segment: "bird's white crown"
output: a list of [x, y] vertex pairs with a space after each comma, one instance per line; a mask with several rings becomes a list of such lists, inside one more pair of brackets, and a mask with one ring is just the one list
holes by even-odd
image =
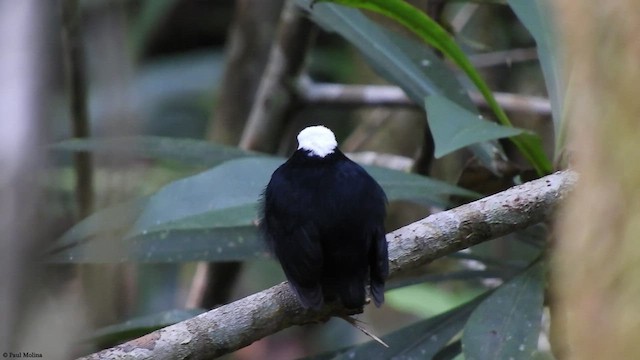
[[298, 149], [308, 150], [314, 156], [324, 157], [334, 152], [337, 146], [337, 142], [334, 133], [326, 127], [322, 126], [312, 126], [304, 129], [297, 135], [298, 145]]

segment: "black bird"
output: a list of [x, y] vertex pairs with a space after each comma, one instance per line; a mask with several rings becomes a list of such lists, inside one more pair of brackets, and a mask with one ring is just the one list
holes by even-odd
[[261, 229], [268, 245], [278, 259], [291, 286], [304, 307], [318, 309], [327, 301], [340, 300], [345, 307], [351, 309], [361, 309], [366, 301], [366, 290], [367, 284], [376, 307], [384, 302], [384, 285], [388, 272], [388, 256], [383, 223], [386, 211], [386, 195], [378, 183], [360, 166], [349, 159], [338, 149], [334, 134], [325, 126], [313, 126], [302, 130], [297, 137], [299, 146], [289, 159], [274, 172], [263, 195]]

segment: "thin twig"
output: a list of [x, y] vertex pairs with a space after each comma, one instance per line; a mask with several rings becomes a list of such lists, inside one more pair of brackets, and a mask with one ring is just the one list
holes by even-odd
[[326, 106], [369, 107], [373, 106], [384, 107], [415, 107], [417, 106], [405, 93], [402, 89], [396, 86], [388, 85], [350, 85], [330, 83], [315, 83], [307, 78], [303, 78], [298, 84], [298, 90], [300, 99], [306, 106]]
[[[77, 0], [61, 0], [60, 4], [61, 10], [63, 56], [66, 72], [66, 82], [68, 87], [69, 107], [74, 138], [86, 138], [90, 136], [87, 106], [87, 89], [86, 70], [83, 45], [80, 28], [80, 13]], [[74, 160], [76, 180], [76, 195], [80, 217], [84, 218], [90, 214], [93, 208], [94, 199], [93, 194], [93, 175], [91, 154], [83, 152], [79, 152], [74, 155]]]
[[[551, 115], [551, 106], [549, 100], [541, 97], [522, 95], [507, 93], [494, 92], [495, 100], [507, 111], [533, 113], [541, 115]], [[486, 101], [480, 93], [471, 92], [470, 96], [473, 102], [478, 105], [485, 107], [487, 107]]]
[[239, 142], [257, 92], [260, 81], [259, 75], [263, 72], [268, 62], [270, 49], [274, 40], [283, 6], [284, 0], [236, 0], [233, 19], [228, 31], [225, 47], [225, 62], [223, 75], [219, 86], [220, 90], [216, 96], [207, 138], [218, 143], [236, 146]]
[[[359, 107], [381, 106], [390, 107], [418, 107], [398, 86], [384, 85], [351, 85], [324, 83], [314, 83], [308, 80], [298, 82], [298, 88], [300, 99], [306, 106], [336, 106]], [[501, 107], [507, 111], [526, 112], [547, 115], [551, 115], [551, 107], [547, 98], [496, 92], [494, 96]], [[480, 93], [471, 92], [470, 97], [475, 104], [486, 108], [487, 104]]]
[[[389, 246], [390, 270], [392, 277], [408, 270], [414, 269], [440, 257], [527, 227], [548, 219], [556, 207], [572, 188], [577, 180], [577, 175], [570, 171], [556, 173], [448, 211], [437, 213], [386, 235]], [[317, 311], [303, 309], [285, 282], [273, 287], [187, 320], [148, 334], [142, 337], [88, 356], [82, 359], [173, 359], [177, 358], [208, 359], [223, 355], [248, 345], [264, 337], [291, 326], [323, 321], [332, 316], [346, 315], [336, 305], [329, 305]]]
[[371, 165], [405, 172], [409, 172], [414, 162], [411, 158], [393, 154], [379, 153], [371, 151], [364, 151], [362, 152], [351, 152], [346, 154], [350, 159], [362, 165]]
[[539, 59], [538, 58], [537, 48], [524, 48], [520, 49], [514, 49], [476, 54], [469, 56], [469, 59], [476, 68], [484, 68], [493, 66], [504, 65], [510, 66], [515, 63], [520, 62], [531, 61]]

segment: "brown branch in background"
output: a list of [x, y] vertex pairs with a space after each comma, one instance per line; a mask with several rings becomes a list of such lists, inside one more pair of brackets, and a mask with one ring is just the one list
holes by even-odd
[[296, 5], [294, 1], [288, 0], [283, 10], [277, 35], [270, 52], [269, 61], [264, 73], [244, 132], [240, 142], [240, 148], [270, 153], [275, 151], [279, 142], [281, 133], [288, 118], [288, 114], [295, 105], [295, 81], [304, 63], [307, 51], [313, 40], [316, 32], [313, 24]]
[[[86, 138], [90, 136], [89, 123], [87, 107], [87, 90], [86, 67], [84, 59], [84, 48], [81, 35], [80, 26], [81, 18], [77, 0], [60, 0], [62, 31], [63, 57], [66, 73], [66, 81], [68, 89], [69, 105], [69, 110], [71, 121], [73, 138]], [[83, 218], [89, 215], [93, 208], [94, 203], [93, 190], [93, 180], [92, 161], [89, 153], [78, 152], [74, 156], [74, 161], [76, 180], [76, 198], [80, 217]]]
[[297, 89], [300, 101], [306, 106], [334, 106], [357, 107], [371, 107], [375, 106], [391, 108], [396, 107], [417, 107], [417, 105], [406, 95], [402, 89], [396, 86], [386, 85], [349, 85], [330, 83], [314, 83], [308, 77], [304, 77], [298, 83]]
[[260, 76], [263, 72], [269, 57], [269, 52], [277, 26], [277, 22], [283, 6], [284, 0], [236, 0], [235, 5], [234, 16], [225, 45], [225, 66], [215, 104], [208, 135], [208, 139], [222, 144], [237, 145], [241, 136], [251, 109], [260, 80]]
[[435, 145], [433, 140], [433, 136], [429, 126], [425, 126], [423, 134], [423, 140], [421, 145], [415, 157], [415, 160], [411, 169], [411, 172], [424, 175], [430, 175], [431, 165], [434, 159]]
[[211, 309], [215, 307], [228, 302], [230, 298], [235, 284], [242, 270], [242, 263], [235, 261], [233, 262], [210, 263], [204, 262], [198, 263], [191, 285], [186, 303], [186, 308], [196, 308]]
[[[248, 115], [247, 125], [240, 141], [240, 148], [265, 152], [274, 152], [280, 139], [280, 134], [289, 113], [294, 106], [293, 83], [303, 65], [307, 51], [314, 37], [315, 27], [302, 13], [292, 1], [288, 1], [281, 12], [276, 36], [270, 48], [268, 59], [255, 97], [245, 98], [243, 104], [239, 104], [237, 99], [232, 100], [222, 108], [218, 114], [224, 117], [215, 120], [214, 124], [220, 124], [213, 129], [215, 137], [221, 139], [225, 136], [233, 137], [239, 125], [244, 125], [244, 116]], [[210, 308], [226, 302], [241, 268], [241, 263], [233, 262], [222, 264], [198, 264], [187, 302], [188, 307], [200, 306]], [[221, 91], [232, 97], [239, 96], [237, 92], [252, 91], [244, 88], [242, 83], [234, 83], [230, 90]], [[236, 123], [231, 126], [233, 134], [229, 134], [226, 127], [231, 122]], [[239, 76], [227, 70], [228, 77]], [[255, 72], [249, 76], [255, 78]], [[232, 104], [238, 107], [232, 109]], [[263, 31], [256, 28], [257, 32]], [[238, 117], [242, 113], [242, 118]]]
[[[298, 82], [298, 92], [301, 102], [307, 106], [337, 106], [360, 107], [376, 106], [397, 107], [419, 107], [399, 87], [388, 85], [354, 85], [315, 83], [308, 80]], [[541, 115], [551, 115], [551, 107], [548, 99], [540, 97], [495, 92], [494, 96], [501, 107], [506, 111], [535, 113]], [[472, 91], [469, 96], [476, 105], [489, 108], [481, 94]]]
[[[559, 203], [573, 187], [577, 179], [577, 174], [565, 170], [453, 209], [435, 214], [388, 234], [391, 277], [396, 276], [405, 271], [411, 270], [443, 256], [480, 243], [526, 228], [549, 218]], [[303, 310], [287, 285], [283, 283], [190, 319], [156, 331], [142, 337], [88, 356], [82, 359], [112, 359], [117, 358], [140, 359], [172, 359], [176, 358], [209, 359], [229, 353], [271, 334], [291, 326], [323, 321], [340, 313], [337, 307], [325, 307], [319, 311]]]
[[[530, 113], [541, 115], [550, 116], [551, 114], [551, 106], [549, 100], [545, 98], [534, 96], [521, 95], [509, 93], [494, 92], [494, 96], [496, 100], [506, 111]], [[470, 97], [475, 104], [483, 107], [488, 108], [486, 101], [482, 95], [475, 92], [471, 92]]]
[[[245, 125], [259, 85], [260, 75], [263, 72], [269, 57], [269, 52], [283, 5], [284, 0], [265, 1], [261, 0], [237, 0], [235, 6], [235, 14], [230, 29], [225, 48], [225, 70], [217, 97], [208, 138], [220, 144], [237, 145]], [[210, 309], [228, 302], [242, 268], [241, 262], [215, 263], [199, 262], [196, 268], [186, 303], [186, 308], [201, 308]]]

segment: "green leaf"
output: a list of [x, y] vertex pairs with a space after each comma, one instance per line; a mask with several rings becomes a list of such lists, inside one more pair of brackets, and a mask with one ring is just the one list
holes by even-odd
[[[510, 121], [495, 99], [490, 89], [473, 66], [465, 54], [446, 31], [439, 24], [411, 5], [401, 0], [320, 0], [313, 2], [331, 2], [373, 11], [395, 20], [406, 27], [420, 37], [423, 41], [439, 50], [462, 69], [484, 97], [497, 118], [499, 123], [506, 126], [511, 126]], [[549, 173], [552, 169], [550, 161], [545, 157], [539, 157], [534, 154], [543, 151], [532, 148], [535, 144], [517, 138], [510, 138], [523, 155], [530, 162], [540, 175]]]
[[385, 294], [386, 304], [396, 309], [423, 317], [427, 317], [450, 310], [468, 301], [478, 295], [478, 292], [474, 290], [468, 290], [452, 292], [431, 284], [425, 283], [396, 289], [389, 291]]
[[502, 279], [511, 277], [512, 275], [510, 269], [503, 269], [501, 270], [464, 270], [439, 273], [427, 274], [415, 277], [403, 278], [398, 280], [394, 279], [385, 286], [386, 291], [427, 282], [432, 282], [434, 283], [448, 281], [454, 281], [461, 280], [465, 281], [481, 279], [494, 278]]
[[403, 328], [383, 337], [383, 341], [388, 344], [390, 348], [383, 348], [379, 343], [372, 341], [354, 347], [316, 356], [311, 358], [315, 360], [338, 359], [407, 359], [430, 359], [441, 349], [461, 330], [470, 314], [479, 302], [478, 298], [449, 311], [426, 320], [421, 321]]
[[236, 226], [230, 227], [166, 230], [156, 231], [115, 242], [109, 252], [100, 251], [100, 246], [105, 246], [93, 241], [82, 242], [70, 247], [59, 250], [49, 256], [48, 261], [56, 263], [109, 263], [129, 261], [144, 263], [180, 263], [196, 261], [214, 262], [219, 261], [243, 261], [248, 259], [265, 258], [269, 256], [263, 243], [260, 239], [254, 226]]
[[51, 146], [54, 150], [132, 155], [144, 158], [173, 160], [188, 164], [206, 167], [210, 167], [232, 159], [249, 156], [256, 156], [260, 154], [243, 150], [206, 141], [183, 138], [178, 138], [151, 136], [133, 136], [129, 137], [93, 138], [80, 139], [76, 138], [63, 141]]
[[[212, 223], [216, 223], [220, 226], [236, 226], [241, 225], [250, 226], [257, 218], [257, 202], [273, 171], [284, 161], [278, 158], [244, 158], [226, 162], [216, 167], [198, 174], [172, 182], [161, 189], [151, 197], [147, 206], [134, 225], [128, 236], [144, 235], [150, 232], [170, 228], [186, 228], [188, 224], [178, 224], [177, 221], [185, 221], [192, 226], [196, 223], [198, 228], [203, 228]], [[247, 211], [247, 207], [251, 207], [253, 211]]]
[[[50, 261], [63, 262], [105, 262], [130, 260], [145, 262], [178, 262], [202, 260], [211, 261], [243, 260], [265, 256], [265, 250], [258, 238], [256, 227], [258, 204], [262, 192], [273, 172], [284, 160], [280, 158], [248, 157], [229, 161], [201, 173], [175, 181], [165, 186], [146, 200], [137, 216], [121, 216], [127, 225], [131, 225], [124, 240], [112, 245], [114, 251], [108, 254], [103, 251], [93, 251], [95, 244], [82, 237], [94, 235], [111, 230], [108, 225], [102, 224], [100, 220], [111, 221], [101, 212], [76, 225], [56, 248], [61, 249], [54, 254]], [[413, 174], [373, 167], [365, 167], [384, 189], [390, 200], [412, 200], [421, 199], [430, 203], [445, 206], [449, 195], [477, 197], [474, 193], [449, 184]], [[123, 222], [117, 222], [118, 229], [123, 228]], [[75, 243], [80, 246], [68, 246]]]
[[560, 63], [557, 55], [555, 37], [557, 32], [550, 4], [547, 0], [509, 0], [508, 3], [514, 12], [536, 41], [538, 57], [545, 80], [547, 91], [551, 105], [554, 125], [554, 130], [556, 141], [555, 153], [559, 154], [564, 140], [562, 124], [562, 111], [564, 87], [562, 75], [560, 71]]
[[420, 175], [371, 166], [364, 166], [365, 170], [379, 183], [384, 190], [389, 201], [400, 200], [416, 201], [421, 200], [433, 205], [437, 205], [443, 207], [448, 207], [449, 203], [448, 198], [453, 195], [474, 199], [482, 197], [480, 194], [444, 182]]
[[121, 342], [144, 335], [161, 328], [189, 319], [205, 312], [204, 309], [176, 309], [170, 311], [133, 318], [122, 323], [108, 326], [98, 329], [89, 337], [84, 340], [101, 344], [113, 344]]
[[540, 332], [545, 283], [544, 274], [544, 266], [541, 261], [532, 266], [520, 275], [503, 285], [479, 305], [470, 317], [465, 327], [462, 342], [466, 360], [481, 359], [530, 359], [537, 348], [538, 339]]
[[457, 150], [473, 144], [501, 138], [514, 136], [523, 133], [523, 130], [511, 127], [501, 126], [499, 124], [485, 120], [478, 116], [470, 112], [444, 97], [435, 95], [427, 97], [425, 104], [427, 110], [429, 126], [432, 132], [435, 145], [435, 151], [434, 156], [438, 158]]
[[[553, 13], [547, 0], [507, 0], [511, 8], [536, 41], [538, 56], [542, 69], [551, 103], [554, 120], [557, 124], [561, 117], [561, 112], [560, 107], [562, 103], [561, 92], [563, 88], [561, 85], [562, 79], [560, 75], [559, 62], [557, 56], [555, 40], [555, 35], [557, 32], [554, 20]], [[559, 129], [556, 127], [556, 135]]]
[[[147, 206], [136, 222], [129, 236], [135, 236], [170, 229], [191, 229], [219, 227], [252, 226], [257, 219], [258, 200], [272, 173], [284, 160], [277, 158], [245, 158], [227, 162], [217, 167], [193, 176], [176, 181], [164, 187], [151, 197]], [[384, 189], [389, 200], [412, 199], [419, 198], [441, 205], [446, 205], [446, 197], [452, 194], [474, 198], [477, 194], [446, 183], [413, 174], [373, 167], [365, 167]]]
[[[48, 249], [47, 253], [55, 253], [65, 249], [74, 247], [87, 240], [98, 235], [109, 232], [124, 231], [130, 227], [143, 210], [149, 198], [141, 198], [103, 209], [92, 214], [78, 223], [66, 232]], [[53, 258], [49, 258], [50, 261], [57, 261]]]

